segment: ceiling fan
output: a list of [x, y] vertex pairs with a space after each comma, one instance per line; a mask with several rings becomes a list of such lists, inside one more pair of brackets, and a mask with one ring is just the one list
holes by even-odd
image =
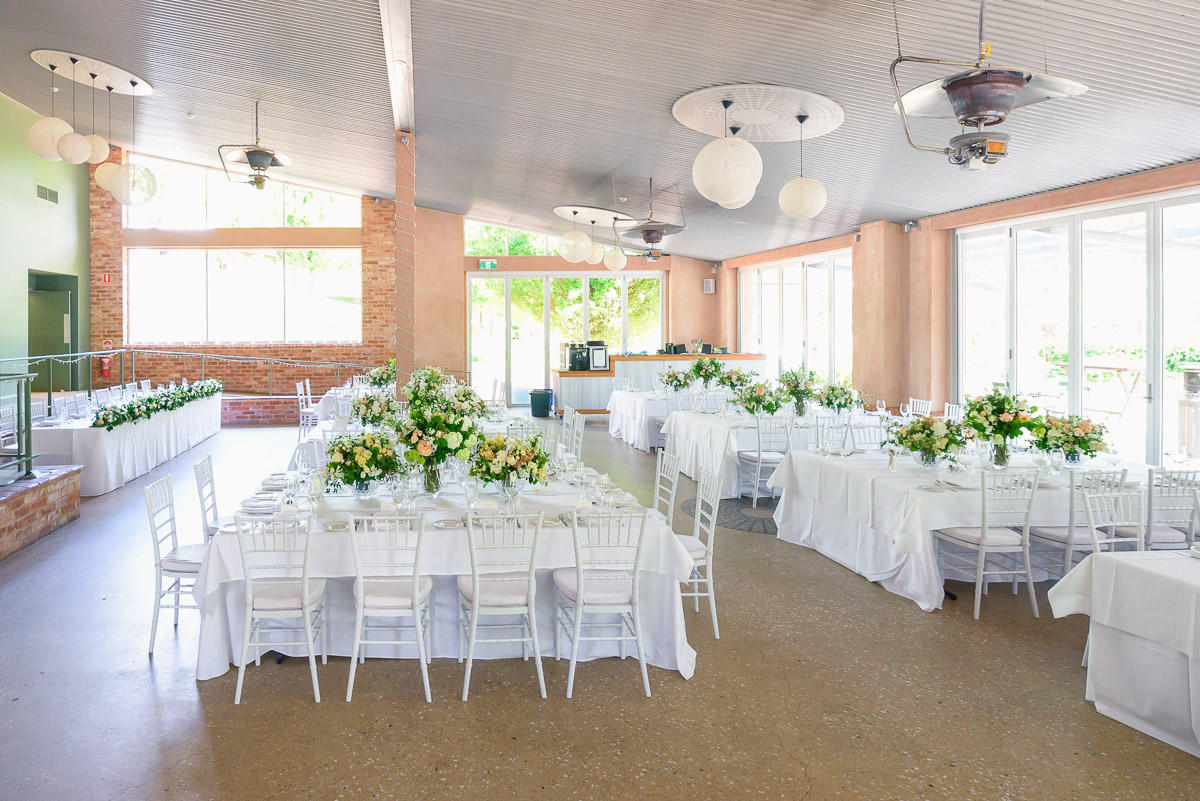
[[[218, 149], [219, 157], [229, 181], [235, 183], [247, 183], [260, 190], [265, 189], [267, 182], [267, 171], [269, 167], [290, 167], [290, 159], [282, 153], [262, 146], [259, 134], [259, 103], [255, 101], [255, 143], [251, 145], [221, 145]], [[236, 181], [229, 171], [228, 163], [247, 164], [252, 170], [246, 181]]]
[[654, 219], [653, 199], [653, 179], [651, 178], [649, 183], [650, 189], [650, 196], [649, 215], [647, 219], [621, 232], [621, 236], [639, 240], [653, 253], [657, 253], [652, 260], [656, 260], [661, 253], [661, 249], [655, 248], [662, 243], [664, 237], [677, 233], [686, 229], [686, 225], [678, 225], [662, 222]]
[[[1082, 95], [1088, 86], [1068, 78], [1033, 72], [1018, 68], [991, 66], [986, 60], [991, 51], [984, 38], [986, 0], [979, 0], [979, 54], [977, 60], [970, 62], [904, 56], [899, 51], [899, 30], [897, 17], [897, 57], [891, 64], [890, 73], [897, 100], [893, 107], [901, 116], [909, 144], [916, 149], [948, 155], [950, 163], [975, 171], [996, 163], [1008, 153], [1008, 134], [983, 129], [1004, 122], [1012, 110], [1052, 99]], [[918, 144], [914, 139], [909, 122], [909, 117], [954, 118], [964, 128], [974, 128], [951, 138], [945, 148]], [[901, 63], [918, 63], [965, 67], [969, 70], [923, 84], [903, 94], [900, 90], [896, 70]]]

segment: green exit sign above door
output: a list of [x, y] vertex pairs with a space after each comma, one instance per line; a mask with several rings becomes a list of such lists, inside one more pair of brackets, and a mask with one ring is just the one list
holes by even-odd
[[479, 262], [478, 269], [483, 270], [497, 270], [497, 259], [480, 259]]

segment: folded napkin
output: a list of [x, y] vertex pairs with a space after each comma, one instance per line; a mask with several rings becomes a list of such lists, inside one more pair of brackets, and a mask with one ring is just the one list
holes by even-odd
[[948, 473], [939, 477], [938, 481], [947, 485], [965, 489], [977, 489], [979, 485], [978, 481], [973, 481], [964, 474]]
[[246, 498], [241, 504], [243, 509], [258, 511], [274, 510], [277, 505], [275, 501], [263, 498]]
[[625, 491], [617, 490], [608, 493], [607, 498], [611, 503], [618, 504], [624, 504], [637, 502], [633, 494]]
[[389, 514], [394, 514], [398, 513], [399, 508], [396, 503], [388, 501], [381, 501], [380, 506], [380, 511]]

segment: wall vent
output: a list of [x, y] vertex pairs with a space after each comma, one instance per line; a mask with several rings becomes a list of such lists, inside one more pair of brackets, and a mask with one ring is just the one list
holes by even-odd
[[57, 204], [59, 201], [59, 194], [57, 190], [50, 189], [39, 184], [37, 187], [37, 198], [45, 200]]

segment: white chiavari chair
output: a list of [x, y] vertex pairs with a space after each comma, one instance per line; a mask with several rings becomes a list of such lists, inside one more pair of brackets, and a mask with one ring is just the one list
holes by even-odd
[[108, 405], [112, 400], [111, 390], [107, 388], [99, 388], [93, 394], [94, 400], [98, 405], [103, 406]]
[[353, 409], [353, 396], [344, 395], [336, 397], [336, 416], [340, 419], [347, 420], [351, 417]]
[[[759, 416], [754, 417], [754, 427], [756, 447], [752, 450], [738, 450], [737, 455], [739, 470], [739, 485], [743, 470], [753, 474], [752, 506], [756, 507], [762, 483], [784, 459], [790, 446], [789, 435], [791, 421], [786, 417]], [[768, 488], [769, 496], [774, 497], [774, 488]]]
[[169, 380], [168, 387], [168, 389], [173, 390], [177, 388], [176, 382], [172, 379], [173, 380]]
[[70, 398], [69, 405], [69, 410], [72, 416], [82, 417], [90, 407], [90, 403], [86, 395], [82, 394], [75, 394]]
[[662, 430], [670, 416], [672, 412], [682, 411], [690, 408], [687, 391], [667, 389], [664, 393], [666, 410], [665, 416], [649, 418], [649, 427], [652, 435], [650, 443], [652, 448], [667, 448], [666, 436], [662, 434]]
[[194, 464], [194, 470], [202, 520], [202, 530], [206, 543], [219, 532], [219, 516], [217, 505], [214, 474], [211, 456], [205, 456], [202, 460]]
[[568, 452], [573, 456], [575, 460], [582, 461], [582, 450], [586, 425], [586, 418], [581, 412], [575, 411], [574, 415]]
[[1139, 551], [1145, 549], [1145, 493], [1140, 490], [1121, 490], [1109, 492], [1092, 492], [1084, 489], [1081, 493], [1089, 537], [1094, 552], [1105, 550], [1115, 550], [1122, 545], [1130, 546]]
[[[1038, 484], [1039, 471], [1035, 469], [1009, 469], [1001, 471], [984, 471], [981, 477], [981, 527], [955, 527], [935, 531], [935, 543], [938, 547], [938, 563], [943, 575], [956, 574], [967, 581], [975, 581], [974, 618], [979, 619], [981, 600], [989, 575], [1009, 576], [1016, 594], [1018, 576], [1025, 576], [1034, 616], [1038, 617], [1037, 602], [1033, 583], [1029, 549], [1030, 515]], [[999, 557], [1000, 565], [993, 560], [991, 570], [987, 569], [989, 557]], [[941, 547], [942, 542], [954, 548]]]
[[31, 418], [34, 422], [45, 419], [47, 416], [47, 401], [31, 401]]
[[[189, 386], [189, 381], [186, 376], [181, 378], [181, 386], [185, 387]], [[134, 387], [136, 390], [136, 385], [132, 384], [127, 386]]]
[[[467, 701], [472, 671], [476, 643], [521, 643], [523, 659], [528, 659], [532, 650], [541, 698], [546, 697], [536, 616], [536, 561], [542, 526], [542, 512], [535, 515], [467, 515], [467, 530], [472, 574], [457, 576], [459, 603], [459, 662], [466, 661], [462, 698]], [[520, 623], [505, 622], [482, 625], [480, 617], [520, 617]], [[520, 630], [507, 636], [479, 637], [480, 631]]]
[[[1128, 474], [1126, 470], [1096, 470], [1092, 471], [1070, 471], [1068, 490], [1069, 494], [1068, 521], [1066, 526], [1030, 526], [1031, 556], [1037, 557], [1037, 566], [1053, 576], [1061, 577], [1071, 570], [1077, 555], [1082, 557], [1096, 550], [1094, 540], [1086, 523], [1084, 505], [1085, 494], [1096, 496], [1123, 492]], [[1031, 549], [1036, 545], [1040, 550], [1036, 552]]]
[[691, 535], [677, 535], [694, 562], [690, 579], [691, 591], [681, 592], [682, 597], [691, 597], [694, 601], [694, 610], [699, 613], [699, 599], [707, 596], [712, 619], [714, 638], [719, 639], [713, 568], [715, 537], [720, 499], [720, 482], [716, 475], [702, 469], [697, 487], [693, 532]]
[[[644, 647], [640, 613], [640, 576], [643, 565], [646, 512], [616, 513], [582, 515], [573, 514], [570, 519], [575, 549], [575, 567], [554, 570], [553, 576], [556, 592], [555, 657], [561, 660], [563, 636], [570, 643], [570, 659], [566, 697], [571, 699], [580, 644], [591, 641], [618, 641], [623, 659], [627, 642], [633, 642], [637, 648], [645, 696], [651, 697]], [[611, 629], [618, 628], [617, 633], [585, 636], [583, 630]], [[595, 615], [607, 617], [618, 616], [618, 621], [586, 622], [585, 617]]]
[[16, 422], [17, 416], [17, 411], [15, 406], [5, 406], [0, 408], [0, 447], [14, 446], [17, 442]]
[[[144, 491], [153, 545], [156, 578], [152, 627], [148, 652], [153, 655], [160, 609], [172, 609], [174, 613], [174, 627], [178, 627], [180, 609], [199, 609], [194, 604], [182, 604], [183, 595], [190, 596], [205, 553], [205, 545], [178, 545], [172, 479], [169, 475], [147, 486]], [[170, 582], [167, 587], [163, 586], [164, 578]], [[166, 596], [172, 599], [164, 604]]]
[[840, 449], [844, 447], [848, 437], [849, 415], [819, 415], [815, 418], [816, 448], [823, 450], [829, 450]]
[[964, 411], [962, 405], [947, 402], [944, 404], [943, 417], [946, 421], [953, 422], [961, 422], [964, 415]]
[[848, 423], [850, 448], [862, 450], [878, 450], [888, 437], [888, 423], [880, 418], [872, 416], [853, 419]]
[[311, 407], [305, 396], [305, 386], [303, 382], [295, 382], [298, 407], [298, 441], [304, 439], [314, 427], [318, 426], [320, 422], [319, 415], [316, 409]]
[[[1200, 489], [1200, 471], [1151, 468], [1148, 474], [1146, 509], [1147, 515], [1144, 531], [1146, 548], [1151, 550], [1188, 549], [1196, 539], [1197, 517], [1200, 513], [1196, 503], [1196, 490]], [[1132, 537], [1131, 532], [1118, 529], [1118, 533]]]
[[[431, 578], [420, 574], [421, 555], [425, 532], [425, 516], [367, 516], [351, 515], [350, 522], [356, 577], [354, 588], [356, 616], [354, 641], [345, 701], [351, 701], [358, 663], [365, 662], [367, 647], [380, 642], [396, 648], [399, 642], [416, 646], [426, 702], [431, 702], [428, 669], [431, 658], [432, 601], [433, 587]], [[395, 639], [371, 639], [369, 632], [395, 632]], [[414, 639], [404, 640], [404, 634], [410, 630]]]
[[146, 394], [150, 393], [152, 391], [151, 382], [148, 378], [139, 382], [139, 388], [141, 393]]
[[914, 417], [926, 417], [930, 416], [932, 409], [932, 400], [919, 399], [910, 397], [909, 401], [910, 415]]
[[[320, 696], [315, 657], [317, 637], [321, 638], [321, 661], [326, 665], [328, 636], [325, 613], [326, 578], [310, 578], [310, 563], [314, 520], [311, 515], [256, 517], [237, 514], [235, 520], [244, 576], [245, 593], [243, 633], [234, 703], [240, 704], [245, 670], [250, 649], [254, 649], [254, 663], [260, 666], [263, 649], [302, 645], [306, 647], [314, 698], [319, 704]], [[281, 634], [286, 636], [303, 635], [303, 640], [275, 638]], [[265, 625], [274, 621], [285, 625]]]
[[673, 516], [680, 475], [680, 457], [660, 450], [657, 455], [656, 464], [656, 476], [652, 509], [663, 517], [668, 526], [673, 529]]

